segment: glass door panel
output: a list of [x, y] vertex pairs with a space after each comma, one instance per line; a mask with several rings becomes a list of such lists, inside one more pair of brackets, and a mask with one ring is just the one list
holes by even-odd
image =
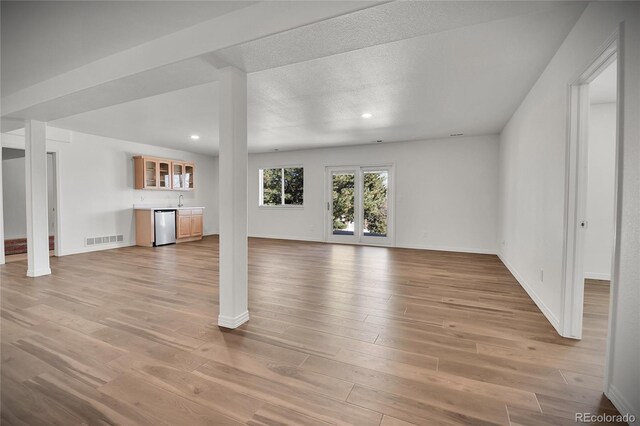
[[170, 163], [161, 161], [158, 162], [159, 174], [159, 188], [164, 189], [171, 189], [171, 176]]
[[328, 241], [351, 243], [362, 243], [376, 245], [389, 245], [393, 243], [392, 236], [392, 222], [391, 166], [377, 167], [367, 167], [356, 166], [352, 167], [327, 168], [328, 185], [327, 190], [327, 237]]
[[339, 170], [330, 172], [330, 188], [331, 198], [329, 203], [330, 239], [336, 241], [356, 241], [358, 237], [357, 232], [358, 227], [356, 222], [358, 222], [356, 193], [357, 183], [357, 174], [355, 170]]
[[158, 162], [154, 160], [145, 160], [144, 164], [145, 170], [145, 188], [157, 188], [158, 186], [157, 176], [158, 170]]
[[362, 210], [363, 214], [362, 223], [362, 241], [373, 243], [385, 243], [389, 236], [389, 169], [383, 169], [377, 170], [373, 169], [362, 169]]
[[190, 190], [194, 189], [194, 165], [190, 164], [186, 164], [184, 167], [184, 188]]
[[175, 163], [175, 161], [172, 165], [172, 169], [173, 181], [172, 188], [175, 190], [184, 189], [184, 164], [180, 163]]

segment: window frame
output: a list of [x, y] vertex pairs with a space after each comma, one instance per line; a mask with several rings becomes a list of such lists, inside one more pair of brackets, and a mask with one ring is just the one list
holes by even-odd
[[[258, 197], [259, 195], [258, 204], [259, 209], [304, 209], [304, 194], [306, 191], [304, 180], [303, 183], [303, 204], [285, 204], [285, 196], [284, 169], [290, 169], [299, 168], [303, 170], [303, 180], [304, 178], [304, 165], [300, 164], [295, 165], [275, 166], [263, 166], [258, 168], [258, 176], [259, 186]], [[263, 174], [264, 170], [269, 170], [272, 169], [281, 169], [281, 204], [276, 205], [264, 204], [264, 179]]]

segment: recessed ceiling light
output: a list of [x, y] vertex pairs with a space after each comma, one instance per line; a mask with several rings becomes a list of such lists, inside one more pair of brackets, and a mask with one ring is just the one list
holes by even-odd
[[200, 136], [196, 134], [192, 134], [190, 137], [191, 140], [199, 140], [200, 138]]
[[367, 112], [366, 112], [362, 114], [361, 117], [367, 119], [372, 117], [372, 114]]

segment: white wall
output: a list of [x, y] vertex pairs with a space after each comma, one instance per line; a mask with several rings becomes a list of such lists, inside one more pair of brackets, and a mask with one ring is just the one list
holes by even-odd
[[615, 150], [616, 144], [616, 103], [604, 103], [591, 105], [589, 116], [588, 143], [587, 194], [586, 219], [589, 223], [585, 233], [584, 271], [586, 278], [609, 280], [611, 273], [611, 263], [613, 251], [614, 233]]
[[[624, 72], [623, 160], [623, 176], [618, 240], [620, 245], [619, 274], [611, 295], [617, 307], [612, 318], [612, 353], [609, 372], [610, 384], [607, 393], [619, 410], [640, 415], [640, 309], [640, 261], [640, 99], [640, 5], [636, 2], [595, 2], [590, 3], [537, 82], [503, 130], [500, 143], [500, 255], [552, 323], [557, 326], [561, 315], [564, 199], [565, 190], [568, 87], [594, 59], [598, 51], [616, 30], [620, 22], [624, 21], [622, 54], [624, 61], [618, 61]], [[544, 281], [540, 275], [540, 270], [544, 270]]]
[[4, 234], [6, 239], [26, 238], [26, 203], [25, 180], [25, 157], [2, 160], [2, 175], [3, 188], [2, 186], [4, 213], [3, 217], [4, 223]]
[[[497, 213], [498, 151], [498, 136], [480, 136], [338, 148], [308, 150], [249, 155], [249, 234], [253, 236], [322, 241], [325, 237], [325, 170], [327, 166], [385, 164], [395, 163], [395, 217], [396, 245], [402, 247], [496, 253]], [[259, 206], [259, 168], [302, 164], [304, 168], [304, 209], [263, 208]]]
[[[184, 204], [206, 206], [204, 220], [204, 234], [218, 233], [217, 194], [217, 162], [214, 157], [74, 132], [70, 143], [47, 139], [47, 151], [58, 153], [58, 165], [60, 212], [61, 219], [59, 224], [60, 254], [64, 255], [98, 249], [135, 244], [135, 231], [133, 209], [133, 204], [156, 205], [176, 205], [180, 194], [184, 194]], [[137, 190], [133, 189], [134, 171], [132, 156], [139, 154], [196, 162], [196, 190], [192, 192]], [[85, 237], [114, 235], [124, 234], [124, 242], [120, 244], [103, 245], [92, 248], [85, 247]], [[23, 136], [2, 134], [2, 146], [18, 148], [25, 146]]]

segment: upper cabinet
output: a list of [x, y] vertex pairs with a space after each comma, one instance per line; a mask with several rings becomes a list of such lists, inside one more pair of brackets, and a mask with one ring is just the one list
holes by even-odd
[[173, 189], [180, 190], [184, 190], [184, 163], [178, 162], [172, 162], [173, 184]]
[[194, 164], [186, 163], [184, 166], [184, 177], [185, 175], [184, 184], [184, 189], [187, 190], [193, 190], [194, 188], [194, 174], [195, 168]]
[[187, 163], [179, 161], [141, 156], [134, 157], [135, 178], [134, 185], [135, 189], [146, 189], [179, 190], [186, 191], [195, 189], [194, 181], [195, 167], [194, 163]]
[[171, 174], [171, 162], [168, 160], [158, 160], [159, 180], [159, 189], [172, 189]]

